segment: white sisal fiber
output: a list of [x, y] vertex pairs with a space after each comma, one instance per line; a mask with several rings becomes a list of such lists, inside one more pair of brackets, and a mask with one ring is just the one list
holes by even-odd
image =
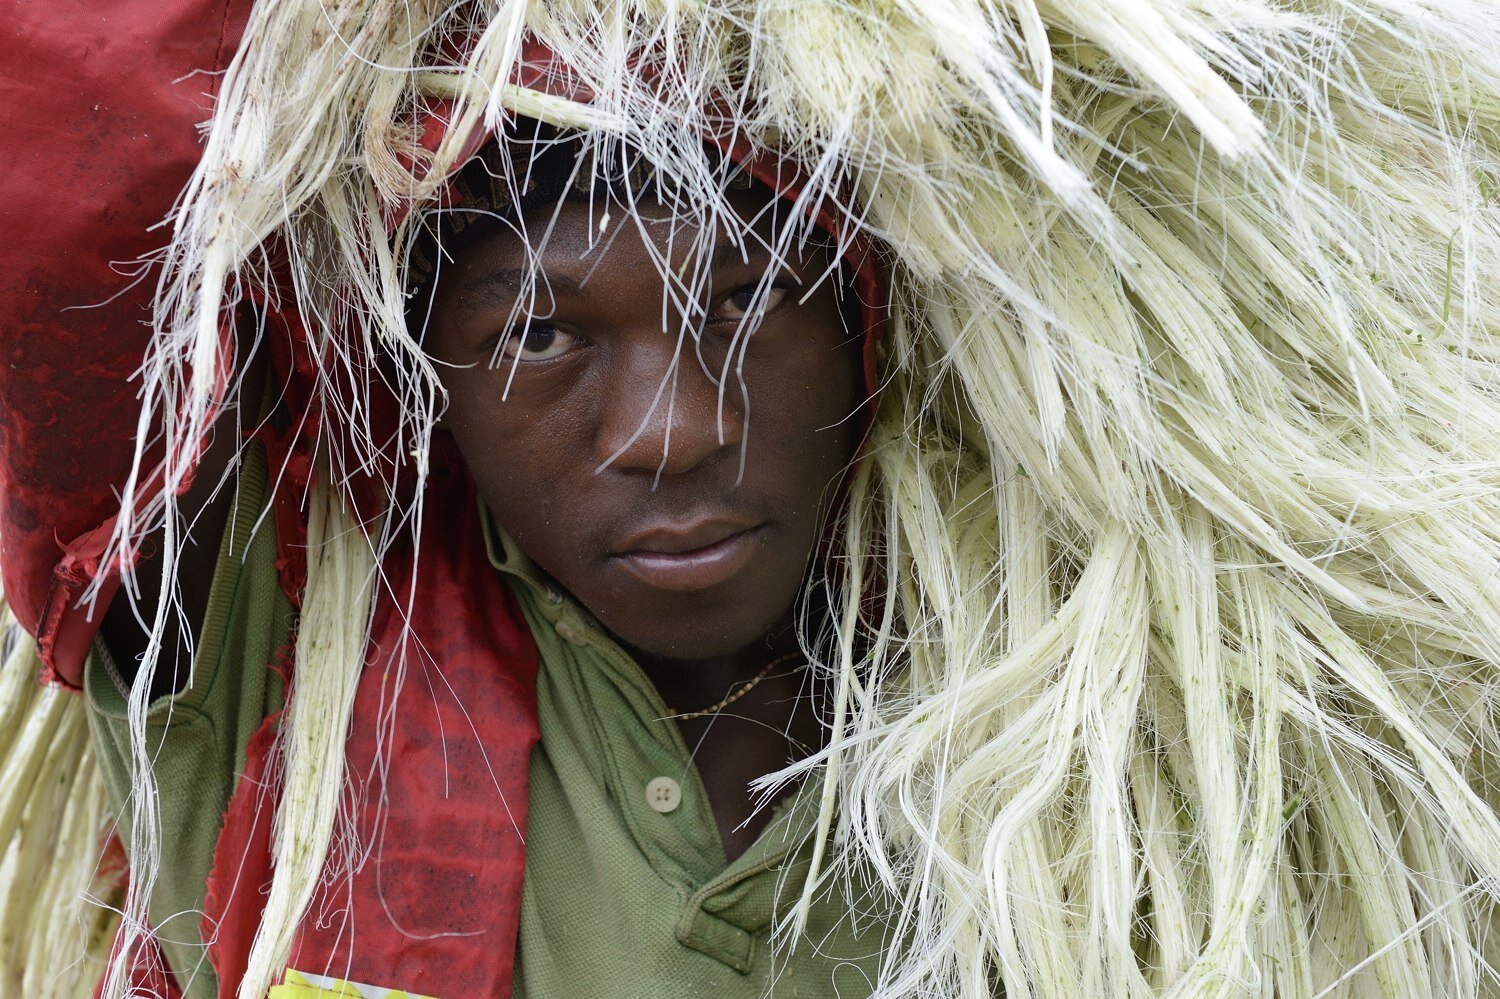
[[[224, 86], [199, 171], [178, 207], [141, 427], [164, 426], [177, 481], [221, 398], [217, 334], [243, 286], [263, 280], [263, 240], [287, 247], [292, 281], [275, 291], [305, 316], [327, 374], [319, 404], [344, 426], [327, 442], [335, 485], [356, 468], [392, 484], [391, 533], [421, 514], [393, 498], [405, 462], [419, 475], [442, 392], [405, 325], [401, 254], [416, 216], [387, 233], [396, 207], [433, 196], [472, 127], [518, 113], [585, 130], [600, 157], [639, 155], [676, 183], [678, 213], [710, 227], [732, 218], [702, 135], [724, 129], [803, 162], [811, 180], [800, 196], [880, 241], [892, 284], [877, 421], [846, 515], [833, 638], [811, 652], [843, 705], [826, 751], [795, 770], [827, 778], [823, 882], [859, 865], [906, 902], [876, 996], [911, 996], [1434, 996], [1495, 995], [1495, 914], [1500, 891], [1500, 294], [1500, 17], [1490, 0], [634, 0], [505, 0], [484, 5], [292, 0], [259, 4]], [[288, 731], [311, 742], [279, 821], [277, 881], [248, 996], [265, 987], [318, 874], [343, 768], [338, 752], [367, 616], [368, 576], [339, 568], [348, 600], [302, 626], [338, 646], [323, 705]], [[588, 107], [516, 88], [511, 73], [527, 31], [558, 53], [596, 97]], [[405, 422], [394, 448], [372, 431], [363, 391], [377, 347], [406, 359]], [[428, 96], [452, 97], [455, 126], [435, 155], [413, 151], [415, 108]], [[170, 511], [166, 501], [121, 521], [122, 547]], [[300, 653], [293, 710], [314, 686]]]
[[42, 688], [35, 682], [39, 667], [34, 641], [23, 633], [6, 607], [0, 602], [0, 625], [8, 648], [0, 673], [0, 992], [32, 999], [85, 999], [95, 994], [118, 920], [109, 906], [118, 905], [117, 890], [97, 867], [110, 820], [103, 787], [89, 743], [84, 707], [77, 697], [63, 690]]
[[308, 497], [307, 580], [295, 650], [296, 676], [277, 741], [283, 788], [273, 828], [272, 858], [276, 872], [238, 994], [246, 999], [260, 999], [280, 978], [303, 913], [322, 878], [330, 841], [340, 816], [345, 743], [364, 654], [371, 586], [376, 569], [371, 543], [334, 489], [315, 482]]

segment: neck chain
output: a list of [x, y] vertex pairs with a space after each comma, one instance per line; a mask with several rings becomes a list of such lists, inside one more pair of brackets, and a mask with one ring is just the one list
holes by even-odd
[[687, 713], [677, 713], [670, 707], [666, 708], [668, 716], [680, 722], [704, 717], [716, 714], [748, 693], [772, 672], [776, 667], [802, 657], [801, 652], [793, 652], [776, 658], [767, 664], [753, 677], [717, 703], [701, 710]]

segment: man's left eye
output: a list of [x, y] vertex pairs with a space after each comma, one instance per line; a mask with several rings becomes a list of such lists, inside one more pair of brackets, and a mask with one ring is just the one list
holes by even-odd
[[791, 289], [778, 286], [773, 286], [766, 290], [764, 299], [757, 303], [757, 296], [760, 290], [759, 285], [752, 285], [731, 293], [719, 302], [710, 315], [710, 319], [735, 321], [744, 319], [753, 309], [761, 313], [770, 312], [783, 302]]

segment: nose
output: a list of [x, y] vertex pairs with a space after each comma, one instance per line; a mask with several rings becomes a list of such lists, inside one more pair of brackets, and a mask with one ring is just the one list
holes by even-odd
[[695, 352], [693, 340], [657, 332], [635, 339], [620, 353], [599, 408], [600, 416], [597, 440], [599, 468], [673, 476], [692, 470], [721, 450], [740, 448], [744, 431], [744, 400], [731, 371], [722, 395], [717, 380], [719, 372], [709, 361], [712, 379]]

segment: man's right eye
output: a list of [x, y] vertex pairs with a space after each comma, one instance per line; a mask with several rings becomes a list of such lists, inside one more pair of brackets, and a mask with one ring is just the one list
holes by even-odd
[[525, 362], [550, 360], [566, 353], [575, 346], [577, 339], [574, 335], [547, 324], [539, 322], [532, 322], [515, 327], [506, 334], [498, 352], [506, 358]]

